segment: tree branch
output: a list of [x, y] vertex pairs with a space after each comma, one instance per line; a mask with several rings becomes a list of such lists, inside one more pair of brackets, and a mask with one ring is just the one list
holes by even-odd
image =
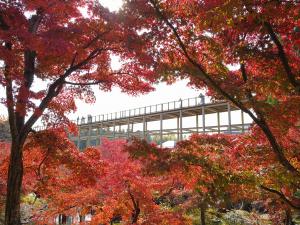
[[[29, 101], [29, 92], [31, 87], [34, 80], [35, 67], [36, 53], [35, 51], [28, 48], [27, 47], [24, 51], [24, 70], [22, 83], [19, 89], [19, 92], [17, 98], [15, 117], [16, 117], [16, 125], [18, 130], [21, 130], [24, 125], [27, 105]], [[37, 33], [38, 28], [41, 23], [43, 15], [43, 12], [41, 8], [39, 8], [36, 15], [34, 15], [29, 19], [28, 32], [34, 35], [35, 34]]]
[[42, 166], [50, 154], [50, 150], [48, 147], [47, 150], [46, 154], [40, 163], [37, 170], [37, 175], [42, 181], [42, 177], [41, 174], [42, 176], [41, 172]]
[[100, 80], [98, 81], [85, 83], [83, 82], [76, 83], [76, 82], [65, 81], [64, 83], [67, 84], [79, 86], [82, 86], [95, 85], [102, 83], [106, 82], [104, 81], [106, 80]]
[[85, 49], [89, 47], [96, 41], [101, 37], [103, 37], [103, 36], [111, 31], [111, 29], [108, 30], [98, 34], [92, 39], [91, 39], [90, 43], [89, 41], [86, 45], [84, 45], [83, 49]]
[[262, 185], [260, 185], [260, 188], [266, 191], [273, 193], [277, 195], [285, 202], [290, 206], [295, 209], [300, 209], [300, 205], [295, 205], [293, 202], [286, 198], [286, 197], [283, 193], [273, 189], [267, 187]]
[[278, 50], [278, 55], [282, 64], [284, 68], [288, 79], [291, 84], [295, 89], [298, 94], [300, 94], [300, 81], [297, 81], [294, 74], [293, 73], [288, 61], [288, 60], [283, 47], [276, 34], [273, 29], [271, 24], [269, 22], [265, 22], [263, 23], [267, 30], [271, 38], [275, 44]]
[[[65, 79], [64, 83], [67, 84], [79, 86], [97, 85], [98, 84], [108, 82], [107, 80], [99, 80], [92, 82], [78, 82], [66, 81]], [[120, 75], [124, 74], [123, 75], [125, 74], [133, 77], [133, 74], [131, 74], [127, 72], [114, 72], [116, 73], [111, 73], [108, 75], [116, 75], [116, 74]]]
[[33, 114], [27, 121], [23, 127], [24, 128], [20, 131], [24, 134], [24, 139], [27, 135], [31, 128], [34, 124], [40, 117], [49, 104], [60, 92], [63, 87], [66, 78], [72, 74], [72, 73], [88, 63], [93, 59], [99, 55], [102, 51], [106, 50], [108, 49], [102, 48], [96, 48], [83, 60], [77, 64], [72, 66], [72, 65], [67, 69], [63, 75], [62, 75], [50, 85], [48, 91], [46, 95], [42, 100], [35, 112]]
[[[13, 92], [13, 88], [10, 72], [10, 67], [8, 63], [9, 62], [5, 62], [4, 75], [6, 82], [6, 102], [8, 113], [9, 119], [10, 131], [13, 141], [18, 135], [18, 131], [16, 125], [16, 119], [14, 109], [15, 102], [14, 101]], [[12, 47], [11, 43], [5, 43], [5, 48], [11, 51]]]
[[[14, 109], [15, 102], [14, 102], [12, 81], [10, 71], [10, 66], [8, 62], [4, 60], [4, 75], [6, 82], [6, 95], [7, 103], [6, 101], [9, 118], [10, 132], [13, 139], [17, 138], [18, 132], [16, 125], [16, 121]], [[9, 27], [4, 20], [2, 14], [2, 12], [0, 12], [0, 28], [5, 31], [9, 30]], [[9, 42], [4, 42], [4, 46], [7, 50], [11, 51], [12, 49], [12, 44]]]

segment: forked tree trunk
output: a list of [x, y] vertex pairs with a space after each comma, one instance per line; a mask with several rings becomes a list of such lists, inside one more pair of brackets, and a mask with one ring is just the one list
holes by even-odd
[[21, 225], [20, 204], [20, 199], [22, 182], [23, 174], [23, 163], [22, 156], [23, 154], [22, 149], [22, 145], [19, 141], [15, 140], [12, 141], [10, 160], [9, 165], [9, 166], [7, 182], [7, 193], [5, 213], [5, 225]]

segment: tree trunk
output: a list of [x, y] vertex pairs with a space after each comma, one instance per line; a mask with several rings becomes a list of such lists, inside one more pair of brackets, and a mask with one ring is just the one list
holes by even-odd
[[12, 142], [10, 159], [9, 166], [7, 182], [7, 193], [5, 213], [5, 225], [19, 225], [21, 224], [20, 211], [20, 198], [22, 182], [23, 174], [23, 163], [22, 154], [23, 156], [22, 148], [23, 146], [17, 140], [13, 140]]
[[204, 205], [202, 204], [200, 207], [200, 217], [201, 225], [205, 225], [206, 224], [205, 217], [205, 212], [206, 210]]
[[295, 225], [295, 224], [292, 220], [291, 211], [288, 209], [285, 211], [286, 213], [285, 223], [283, 224], [288, 225]]
[[140, 212], [140, 209], [139, 208], [135, 208], [133, 211], [131, 220], [131, 224], [136, 224], [137, 223]]

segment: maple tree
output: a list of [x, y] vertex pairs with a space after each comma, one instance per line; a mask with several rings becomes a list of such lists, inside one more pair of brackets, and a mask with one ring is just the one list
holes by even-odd
[[[300, 9], [298, 1], [255, 1], [217, 0], [213, 1], [143, 0], [127, 0], [119, 14], [109, 12], [99, 4], [92, 1], [22, 1], [0, 2], [0, 82], [7, 92], [3, 103], [7, 106], [12, 141], [9, 162], [5, 216], [5, 225], [20, 224], [20, 201], [23, 173], [35, 173], [23, 167], [23, 154], [39, 149], [38, 157], [43, 157], [47, 148], [38, 146], [34, 138], [29, 140], [27, 135], [42, 136], [48, 144], [53, 140], [44, 133], [34, 135], [33, 126], [40, 118], [48, 128], [59, 126], [74, 131], [75, 127], [68, 120], [64, 114], [76, 109], [74, 98], [80, 98], [93, 103], [94, 97], [90, 85], [98, 85], [101, 89], [108, 90], [113, 86], [119, 86], [123, 91], [133, 94], [152, 90], [149, 83], [161, 78], [171, 83], [178, 78], [190, 78], [190, 84], [207, 90], [207, 94], [214, 100], [228, 100], [249, 115], [255, 123], [252, 127], [249, 136], [238, 138], [228, 148], [228, 156], [236, 163], [231, 168], [227, 167], [226, 161], [218, 161], [218, 165], [227, 172], [236, 173], [236, 168], [253, 173], [264, 174], [259, 181], [260, 188], [267, 192], [267, 196], [278, 196], [290, 208], [299, 208], [298, 198], [293, 197], [299, 187], [299, 166], [300, 70], [299, 54], [300, 42]], [[150, 200], [151, 193], [144, 193], [141, 186], [127, 170], [140, 172], [140, 165], [128, 161], [126, 165], [116, 161], [120, 168], [124, 168], [124, 174], [132, 183], [124, 185], [124, 180], [112, 180], [108, 177], [102, 177], [106, 183], [113, 183], [114, 192], [106, 193], [106, 201], [115, 207], [107, 208], [109, 218], [105, 218], [99, 211], [98, 218], [106, 221], [118, 210], [124, 214], [124, 219], [132, 222], [143, 219], [139, 210], [149, 211], [159, 209]], [[75, 202], [75, 198], [83, 199], [79, 205], [95, 199], [95, 191], [87, 187], [82, 192], [68, 193], [57, 192], [57, 196], [67, 194], [69, 201], [61, 202], [57, 212]], [[45, 183], [45, 193], [41, 193], [46, 199], [54, 196], [55, 188], [62, 188], [53, 177]], [[120, 70], [113, 70], [110, 66], [110, 54], [119, 55], [124, 62]], [[194, 154], [203, 149], [202, 145], [194, 147], [195, 139], [189, 143], [182, 144], [182, 152], [192, 149]], [[61, 169], [64, 185], [69, 181], [79, 188], [80, 184], [65, 175], [66, 169]], [[188, 160], [182, 161], [180, 153], [174, 165], [182, 164], [188, 167], [188, 171], [194, 171]], [[73, 152], [68, 160], [77, 162], [78, 156], [67, 143], [64, 150]], [[147, 209], [139, 207], [136, 198], [147, 203]], [[88, 149], [86, 155], [90, 154], [101, 160], [93, 149]], [[55, 169], [48, 163], [50, 175], [54, 175]], [[209, 171], [206, 177], [216, 177], [215, 171]], [[43, 183], [30, 184], [24, 179], [24, 185], [30, 187]], [[118, 168], [111, 163], [111, 171], [118, 173]], [[24, 144], [36, 143], [25, 151]], [[160, 159], [169, 156], [160, 151]], [[117, 191], [122, 201], [115, 201]], [[35, 164], [33, 168], [38, 169], [40, 164]], [[213, 179], [212, 183], [218, 183], [218, 179]], [[55, 131], [64, 134], [61, 129]], [[135, 192], [134, 185], [139, 188]], [[214, 162], [208, 161], [214, 167]]]
[[[92, 1], [25, 1], [1, 1], [0, 6], [0, 84], [5, 87], [6, 95], [2, 102], [7, 106], [12, 142], [8, 175], [5, 217], [5, 224], [20, 224], [20, 197], [23, 173], [23, 146], [36, 121], [42, 119], [45, 126], [50, 127], [66, 125], [72, 131], [72, 125], [64, 114], [76, 110], [74, 98], [83, 99], [87, 102], [93, 102], [95, 98], [90, 85], [98, 85], [101, 90], [109, 90], [113, 86], [119, 87], [125, 92], [133, 94], [147, 92], [152, 89], [149, 83], [154, 80], [155, 74], [152, 68], [146, 65], [151, 64], [151, 58], [147, 56], [147, 47], [139, 40], [139, 36], [119, 24], [115, 13], [111, 13], [99, 3]], [[112, 53], [121, 57], [124, 62], [119, 70], [113, 70], [110, 65], [110, 57]]]
[[[165, 79], [171, 82], [177, 78], [191, 78], [191, 84], [199, 88], [207, 88], [207, 95], [211, 96], [213, 100], [228, 100], [250, 116], [253, 121], [260, 127], [269, 142], [272, 151], [276, 154], [277, 159], [286, 170], [299, 177], [299, 171], [296, 164], [286, 154], [286, 150], [278, 138], [290, 129], [294, 129], [299, 121], [299, 89], [300, 85], [299, 74], [299, 40], [300, 36], [299, 27], [299, 4], [295, 1], [199, 1], [182, 1], [146, 0], [142, 1], [128, 0], [122, 13], [128, 14], [127, 24], [131, 24], [132, 28], [142, 33], [141, 38], [148, 39], [152, 46], [153, 57], [156, 61], [156, 70], [161, 71]], [[139, 22], [132, 26], [137, 17]]]
[[[298, 184], [294, 176], [286, 171], [277, 160], [275, 155], [270, 149], [268, 141], [260, 129], [256, 128], [257, 132], [241, 135], [211, 135], [197, 134], [193, 135], [187, 140], [179, 142], [173, 149], [161, 149], [158, 147], [136, 139], [127, 146], [126, 149], [134, 159], [141, 160], [147, 171], [147, 173], [154, 174], [158, 176], [176, 174], [177, 181], [183, 185], [185, 192], [189, 193], [189, 197], [180, 207], [186, 210], [192, 208], [199, 207], [201, 214], [201, 224], [205, 224], [205, 209], [212, 207], [221, 210], [230, 209], [236, 204], [241, 201], [252, 202], [259, 202], [264, 210], [268, 212], [276, 225], [281, 221], [286, 221], [286, 224], [292, 224], [292, 213], [298, 210], [300, 202]], [[299, 149], [299, 142], [290, 140], [299, 140], [299, 131], [295, 130], [280, 139], [287, 151], [287, 156], [296, 161], [299, 156], [296, 149]]]
[[183, 216], [181, 212], [173, 211], [162, 207], [154, 201], [155, 197], [163, 195], [174, 187], [176, 176], [150, 176], [145, 173], [143, 164], [139, 161], [130, 159], [128, 153], [123, 150], [126, 144], [126, 140], [120, 140], [110, 141], [106, 139], [102, 139], [102, 145], [98, 150], [101, 156], [100, 158], [103, 165], [102, 170], [99, 175], [97, 184], [92, 187], [81, 187], [81, 191], [77, 194], [72, 194], [70, 199], [70, 193], [63, 193], [57, 196], [57, 199], [69, 199], [63, 201], [64, 206], [69, 205], [74, 206], [74, 202], [77, 202], [77, 207], [93, 209], [92, 224], [109, 223], [115, 219], [120, 219], [125, 224], [190, 224], [189, 220]]
[[[128, 153], [124, 151], [125, 140], [110, 141], [103, 138], [101, 148], [88, 148], [83, 152], [79, 152], [74, 144], [66, 138], [66, 132], [62, 129], [55, 128], [36, 133], [29, 136], [24, 148], [24, 176], [22, 188], [22, 195], [34, 194], [35, 199], [28, 202], [33, 208], [29, 216], [30, 221], [40, 224], [53, 224], [53, 219], [59, 215], [66, 215], [75, 217], [79, 215], [83, 216], [93, 211], [91, 224], [110, 223], [116, 220], [120, 220], [125, 224], [190, 224], [190, 220], [184, 216], [181, 211], [174, 211], [160, 205], [155, 199], [165, 195], [174, 188], [176, 176], [150, 176], [145, 173], [143, 165], [140, 161], [130, 159]], [[6, 144], [6, 154], [2, 156], [0, 166], [1, 170], [0, 179], [4, 183], [1, 187], [1, 194], [6, 195], [5, 184], [7, 173], [7, 166], [9, 162], [9, 145]], [[1, 208], [4, 206], [4, 202], [0, 202]]]
[[[66, 132], [62, 129], [49, 129], [29, 136], [27, 141], [23, 149], [24, 153], [24, 177], [22, 185], [22, 195], [34, 194], [35, 198], [31, 204], [33, 206], [37, 199], [40, 199], [42, 204], [30, 213], [29, 217], [31, 221], [35, 221], [39, 224], [43, 222], [47, 223], [52, 220], [58, 213], [68, 210], [70, 206], [63, 202], [68, 198], [60, 198], [69, 195], [69, 200], [76, 193], [80, 192], [82, 188], [92, 188], [95, 184], [101, 173], [103, 168], [103, 162], [99, 160], [100, 154], [96, 149], [89, 149], [83, 153], [78, 150], [71, 141], [67, 139]], [[1, 173], [0, 177], [3, 181], [1, 188], [1, 195], [5, 196], [6, 192], [6, 181], [8, 170], [10, 144], [5, 143], [6, 154], [1, 154]], [[1, 202], [1, 208], [6, 205]], [[43, 216], [47, 213], [47, 217]]]
[[182, 189], [179, 193], [188, 193], [188, 198], [179, 206], [186, 210], [193, 208], [200, 208], [200, 220], [202, 225], [206, 225], [205, 216], [206, 208], [213, 207], [220, 209], [230, 208], [233, 203], [239, 200], [252, 199], [244, 193], [252, 192], [254, 194], [250, 197], [257, 197], [255, 173], [249, 173], [248, 169], [239, 170], [231, 169], [235, 166], [232, 163], [232, 157], [225, 157], [232, 150], [234, 137], [227, 135], [200, 135], [195, 134], [187, 140], [179, 142], [173, 149], [161, 149], [154, 145], [149, 144], [145, 141], [135, 140], [126, 147], [132, 158], [140, 160], [145, 166], [148, 173], [160, 176], [162, 174], [170, 176], [176, 175], [177, 182], [181, 184]]
[[[298, 205], [293, 195], [299, 187], [299, 123], [300, 119], [299, 102], [300, 73], [299, 62], [299, 39], [300, 8], [298, 1], [175, 1], [153, 0], [138, 1], [128, 0], [123, 12], [125, 14], [130, 11], [127, 22], [131, 24], [133, 19], [139, 17], [139, 23], [133, 28], [141, 32], [141, 37], [147, 39], [152, 45], [153, 55], [157, 63], [156, 70], [160, 71], [166, 81], [172, 82], [179, 78], [190, 78], [190, 84], [199, 88], [205, 88], [212, 100], [228, 100], [250, 116], [254, 122], [247, 140], [249, 150], [244, 150], [245, 164], [245, 170], [250, 165], [254, 165], [254, 172], [264, 174], [264, 171], [269, 171], [268, 175], [269, 179], [262, 179], [261, 188], [270, 195], [283, 201], [285, 206], [297, 209]], [[235, 146], [241, 146], [238, 137]], [[242, 144], [246, 139], [241, 139]], [[257, 157], [256, 152], [262, 157]]]
[[104, 174], [99, 180], [99, 196], [98, 205], [95, 205], [96, 213], [91, 222], [97, 223], [108, 223], [115, 215], [120, 215], [123, 223], [128, 224], [189, 224], [188, 220], [183, 217], [180, 212], [172, 211], [162, 207], [154, 201], [155, 195], [159, 196], [167, 192], [171, 188], [173, 187], [175, 178], [171, 176], [150, 176], [144, 173], [144, 165], [139, 161], [130, 159], [128, 153], [123, 149], [127, 142], [124, 140], [120, 140], [110, 141], [103, 139], [103, 143], [100, 148], [102, 159], [106, 164]]
[[[257, 177], [257, 183], [256, 183], [258, 195], [251, 198], [252, 200], [259, 199], [265, 202], [265, 206], [269, 211], [275, 221], [285, 220], [291, 222], [286, 222], [286, 224], [293, 224], [291, 221], [291, 212], [298, 210], [300, 201], [298, 189], [299, 191], [299, 184], [293, 175], [285, 171], [276, 158], [276, 155], [271, 150], [265, 137], [259, 128], [253, 128], [258, 131], [248, 134], [246, 134], [238, 138], [233, 140], [233, 148], [229, 151], [226, 152], [226, 156], [230, 159], [232, 165], [231, 168], [232, 171], [247, 171], [253, 174]], [[290, 129], [289, 132], [279, 138], [286, 151], [286, 155], [298, 166], [299, 155], [298, 151], [299, 147], [299, 129]], [[284, 216], [282, 212], [287, 212]]]

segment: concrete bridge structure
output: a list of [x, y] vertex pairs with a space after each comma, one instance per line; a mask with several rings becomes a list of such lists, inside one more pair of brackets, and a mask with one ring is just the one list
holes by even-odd
[[70, 136], [79, 149], [83, 149], [88, 146], [93, 146], [101, 144], [101, 138], [106, 137], [110, 139], [130, 138], [134, 136], [151, 140], [155, 139], [158, 144], [162, 144], [164, 140], [177, 139], [173, 141], [180, 141], [194, 133], [223, 133], [236, 134], [246, 132], [251, 124], [251, 120], [241, 110], [227, 102], [210, 102], [206, 103], [204, 96], [191, 98], [142, 107], [118, 112], [94, 116], [89, 115], [86, 117], [78, 118], [75, 122], [79, 128], [79, 136]]

